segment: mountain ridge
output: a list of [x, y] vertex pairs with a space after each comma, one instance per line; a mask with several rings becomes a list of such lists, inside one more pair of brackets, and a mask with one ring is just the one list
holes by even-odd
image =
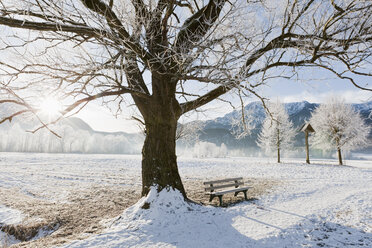
[[[40, 124], [29, 118], [22, 118], [16, 117], [11, 123], [7, 122], [0, 125], [0, 134], [2, 138], [0, 141], [0, 151], [37, 152], [63, 152], [86, 153], [140, 153], [143, 142], [143, 135], [139, 133], [113, 132], [108, 132], [96, 131], [87, 123], [83, 120], [77, 117], [72, 117], [62, 120], [56, 125], [51, 128], [62, 136], [61, 140], [45, 129], [33, 134], [25, 132]], [[213, 143], [220, 146], [223, 142], [230, 149], [243, 149], [257, 152], [258, 148], [256, 141], [265, 117], [265, 110], [260, 102], [253, 102], [246, 105], [244, 109], [249, 113], [248, 118], [252, 119], [254, 126], [250, 135], [241, 139], [236, 139], [231, 132], [232, 127], [231, 122], [231, 118], [238, 118], [242, 111], [233, 111], [215, 119], [204, 121], [196, 121], [184, 124], [200, 123], [203, 127], [199, 134], [199, 140]], [[304, 101], [300, 102], [285, 103], [285, 107], [294, 126], [298, 129], [302, 126], [304, 122], [310, 118], [312, 112], [320, 104]], [[372, 126], [372, 101], [361, 104], [351, 104], [362, 116], [366, 121], [367, 125]], [[300, 147], [304, 145], [304, 134], [299, 131], [296, 137], [295, 146]], [[184, 145], [182, 141], [178, 141], [178, 145], [182, 146]], [[372, 133], [370, 133], [370, 140], [372, 145]], [[40, 142], [33, 147], [33, 142]], [[372, 147], [368, 148], [372, 151]]]
[[[252, 120], [254, 127], [252, 130], [250, 135], [238, 140], [232, 135], [231, 130], [232, 130], [231, 119], [241, 116], [241, 110], [237, 111], [235, 110], [220, 117], [202, 122], [204, 124], [203, 129], [199, 134], [199, 140], [214, 143], [219, 146], [223, 143], [230, 148], [244, 148], [250, 150], [257, 150], [258, 148], [256, 141], [262, 126], [263, 121], [265, 117], [265, 111], [261, 103], [256, 101], [248, 104], [243, 109], [250, 114], [246, 117]], [[284, 104], [290, 119], [299, 132], [300, 127], [308, 120], [310, 119], [312, 111], [313, 111], [320, 105], [317, 103], [311, 103], [307, 101], [300, 102], [293, 102]], [[370, 116], [372, 111], [372, 101], [359, 104], [351, 104], [353, 108], [361, 114], [367, 125], [372, 126], [372, 117]], [[295, 147], [303, 146], [304, 142], [304, 134], [300, 132], [296, 136]], [[372, 143], [372, 133], [370, 133], [369, 138], [371, 145]]]

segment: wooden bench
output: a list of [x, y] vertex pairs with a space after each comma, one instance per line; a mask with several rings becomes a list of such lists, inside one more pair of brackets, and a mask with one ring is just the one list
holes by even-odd
[[[241, 177], [237, 177], [239, 178], [229, 178], [220, 180], [210, 181], [204, 182], [206, 194], [211, 196], [210, 197], [210, 203], [215, 197], [219, 197], [220, 206], [222, 206], [222, 196], [227, 193], [234, 193], [234, 197], [235, 196], [239, 195], [237, 194], [243, 191], [245, 200], [249, 200], [247, 198], [247, 190], [252, 187], [241, 187], [244, 186], [243, 178]], [[215, 191], [219, 189], [225, 189], [227, 190], [219, 191]], [[230, 188], [231, 189], [226, 189], [226, 188]]]

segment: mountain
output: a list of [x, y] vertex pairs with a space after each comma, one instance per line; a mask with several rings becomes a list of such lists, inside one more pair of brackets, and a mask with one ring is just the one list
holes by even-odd
[[[63, 137], [58, 138], [47, 130], [43, 129], [33, 134], [25, 131], [33, 130], [41, 124], [38, 121], [30, 117], [16, 117], [11, 122], [6, 122], [0, 125], [0, 152], [30, 152], [99, 153], [132, 154], [137, 154], [141, 152], [144, 138], [142, 134], [136, 134], [121, 132], [102, 132], [96, 131], [80, 118], [72, 117], [62, 120], [55, 125], [51, 126], [51, 129]], [[239, 149], [249, 153], [255, 153], [259, 150], [256, 141], [265, 117], [265, 111], [260, 102], [253, 102], [245, 106], [245, 110], [255, 126], [250, 135], [242, 139], [236, 139], [231, 132], [232, 130], [231, 119], [240, 117], [241, 111], [233, 111], [221, 117], [203, 122], [197, 120], [203, 127], [199, 134], [199, 140], [213, 143], [217, 145], [225, 144], [228, 149]], [[285, 103], [285, 107], [295, 127], [299, 130], [305, 121], [310, 119], [311, 113], [319, 104], [304, 102]], [[353, 104], [354, 109], [358, 111], [366, 121], [367, 125], [372, 126], [372, 116], [368, 118], [371, 114], [372, 108], [372, 101], [362, 104]], [[304, 147], [304, 134], [299, 131], [294, 144], [298, 147]], [[3, 108], [0, 111], [0, 117], [6, 116], [7, 110]], [[372, 146], [363, 151], [372, 152]], [[178, 144], [182, 147], [184, 145], [181, 140]], [[372, 133], [370, 133], [370, 140], [372, 145]]]
[[61, 120], [61, 124], [63, 124], [68, 125], [72, 127], [76, 130], [84, 130], [89, 132], [92, 133], [97, 132], [91, 128], [89, 124], [88, 124], [84, 121], [81, 119], [77, 117], [69, 117], [69, 118]]
[[[102, 153], [125, 154], [140, 154], [143, 143], [143, 135], [139, 134], [134, 134], [122, 132], [101, 132], [93, 130], [88, 124], [81, 119], [76, 117], [72, 117], [64, 119], [55, 124], [49, 128], [62, 137], [60, 138], [56, 136], [46, 129], [42, 129], [34, 133], [27, 132], [40, 126], [39, 122], [30, 116], [15, 117], [11, 122], [3, 123], [0, 127], [0, 152], [24, 152], [69, 153]], [[6, 110], [2, 109], [0, 116], [6, 116]]]
[[[255, 151], [259, 149], [256, 143], [258, 135], [261, 130], [263, 121], [265, 118], [265, 110], [260, 102], [253, 102], [245, 106], [245, 110], [255, 127], [252, 131], [251, 135], [239, 140], [234, 137], [231, 133], [232, 127], [231, 122], [232, 118], [239, 118], [241, 115], [241, 111], [234, 111], [227, 114], [225, 116], [203, 122], [204, 126], [199, 138], [202, 141], [210, 142], [219, 145], [223, 142], [229, 148], [250, 150]], [[295, 128], [299, 129], [311, 117], [311, 113], [317, 108], [319, 104], [304, 101], [302, 102], [285, 103], [285, 108]], [[352, 104], [353, 108], [360, 113], [365, 120], [366, 124], [372, 126], [372, 118], [370, 116], [372, 109], [372, 101], [361, 104]], [[296, 137], [295, 146], [299, 147], [304, 146], [304, 134], [300, 132]], [[369, 136], [372, 144], [372, 132]]]

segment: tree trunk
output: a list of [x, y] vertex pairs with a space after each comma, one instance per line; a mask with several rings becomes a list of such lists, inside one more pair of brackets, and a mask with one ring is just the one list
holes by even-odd
[[337, 148], [338, 155], [339, 165], [343, 165], [341, 153], [341, 149], [339, 148]]
[[172, 121], [168, 120], [168, 123], [163, 121], [156, 123], [146, 124], [146, 137], [142, 152], [142, 196], [147, 195], [151, 186], [156, 186], [159, 192], [165, 187], [170, 187], [174, 189], [178, 189], [186, 198], [186, 194], [178, 171], [177, 162], [175, 142], [177, 121]]
[[154, 91], [150, 101], [140, 108], [140, 110], [144, 118], [146, 131], [146, 136], [142, 152], [142, 196], [147, 195], [151, 186], [157, 187], [158, 192], [165, 188], [171, 188], [179, 190], [183, 195], [187, 199], [185, 190], [180, 177], [177, 164], [176, 149], [176, 135], [177, 123], [181, 113], [180, 105], [174, 96], [174, 90], [168, 81], [161, 81], [156, 84], [158, 87], [153, 89]]
[[278, 128], [277, 131], [277, 162], [280, 163], [280, 132]]
[[305, 131], [305, 139], [306, 155], [306, 163], [309, 164], [310, 164], [309, 155], [309, 147], [308, 138], [309, 134], [308, 131]]

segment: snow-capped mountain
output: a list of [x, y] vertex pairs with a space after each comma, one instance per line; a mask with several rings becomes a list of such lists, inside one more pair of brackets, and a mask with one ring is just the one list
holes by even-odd
[[[231, 133], [232, 128], [231, 123], [232, 118], [236, 118], [241, 116], [241, 111], [234, 111], [229, 113], [222, 117], [211, 120], [205, 121], [203, 131], [200, 135], [200, 140], [219, 144], [224, 143], [230, 148], [258, 149], [256, 144], [257, 136], [261, 129], [263, 121], [265, 117], [265, 110], [260, 102], [253, 102], [246, 105], [245, 108], [246, 113], [248, 113], [247, 117], [251, 119], [253, 124], [255, 127], [252, 131], [251, 135], [239, 140], [237, 140]], [[305, 102], [294, 102], [285, 104], [285, 108], [294, 126], [299, 129], [305, 122], [310, 119], [312, 111], [320, 104]], [[367, 125], [372, 126], [372, 118], [371, 114], [372, 108], [372, 101], [360, 104], [352, 104], [355, 110], [359, 112], [365, 120]], [[299, 132], [296, 138], [296, 146], [303, 146], [304, 133]], [[372, 133], [369, 138], [372, 140]]]
[[[304, 121], [310, 118], [311, 112], [319, 105], [305, 101], [302, 102], [297, 102], [289, 103], [285, 104], [285, 108], [287, 112], [291, 118], [291, 120], [295, 125]], [[261, 125], [265, 117], [265, 110], [260, 102], [253, 102], [245, 106], [245, 110], [248, 118], [252, 120], [252, 122], [256, 127]], [[215, 119], [206, 121], [205, 124], [205, 129], [221, 128], [225, 128], [230, 129], [231, 127], [231, 120], [235, 118], [239, 118], [241, 115], [241, 111], [234, 111], [229, 113], [222, 117], [219, 117]]]
[[[0, 151], [35, 152], [63, 152], [86, 153], [123, 153], [125, 154], [140, 153], [143, 143], [143, 135], [120, 132], [113, 133], [107, 132], [99, 132], [92, 129], [87, 123], [80, 119], [75, 117], [62, 120], [51, 128], [63, 137], [58, 138], [47, 130], [43, 130], [39, 131], [35, 134], [31, 134], [25, 131], [32, 130], [41, 124], [31, 118], [14, 118], [11, 123], [7, 122], [0, 125]], [[223, 142], [229, 149], [240, 148], [250, 151], [254, 151], [258, 150], [256, 142], [259, 131], [260, 132], [265, 115], [265, 110], [260, 102], [253, 102], [245, 106], [245, 110], [254, 127], [250, 135], [242, 139], [236, 139], [231, 132], [232, 127], [230, 122], [234, 118], [239, 118], [241, 111], [234, 111], [229, 113], [222, 117], [202, 122], [203, 129], [200, 133], [199, 140], [210, 142], [220, 146]], [[311, 113], [319, 104], [304, 102], [285, 103], [285, 107], [294, 126], [299, 129], [305, 121], [310, 119]], [[372, 101], [362, 104], [353, 104], [353, 106], [362, 116], [366, 121], [366, 123], [372, 127]], [[304, 133], [299, 132], [296, 138], [296, 146], [303, 146]], [[4, 109], [0, 113], [0, 117], [4, 115]], [[372, 144], [372, 132], [370, 138]]]

